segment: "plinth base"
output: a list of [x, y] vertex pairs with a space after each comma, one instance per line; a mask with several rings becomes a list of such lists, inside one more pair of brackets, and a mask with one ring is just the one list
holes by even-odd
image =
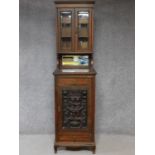
[[54, 150], [56, 154], [59, 147], [62, 148], [63, 148], [67, 150], [77, 151], [78, 150], [89, 150], [93, 152], [93, 154], [95, 154], [96, 148], [96, 147], [95, 143], [91, 142], [55, 142], [54, 145]]

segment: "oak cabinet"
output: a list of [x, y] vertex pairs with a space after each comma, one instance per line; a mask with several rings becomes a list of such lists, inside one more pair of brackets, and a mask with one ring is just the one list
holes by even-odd
[[95, 147], [96, 149], [95, 140], [95, 80], [96, 72], [93, 67], [94, 62], [93, 57], [93, 16], [94, 0], [84, 0], [86, 1], [78, 0], [64, 0], [62, 1], [58, 0], [55, 1], [57, 13], [57, 53], [56, 51], [57, 59], [57, 67], [53, 74], [54, 74], [55, 84], [55, 138], [54, 149], [56, 153], [58, 147], [63, 147], [74, 150], [83, 148], [91, 150], [95, 153]]

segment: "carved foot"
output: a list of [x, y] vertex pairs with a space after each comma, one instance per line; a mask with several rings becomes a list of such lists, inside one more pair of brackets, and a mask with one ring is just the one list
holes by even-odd
[[96, 146], [93, 146], [92, 149], [93, 154], [97, 153], [96, 152]]
[[54, 145], [54, 153], [57, 153], [57, 147], [58, 146]]

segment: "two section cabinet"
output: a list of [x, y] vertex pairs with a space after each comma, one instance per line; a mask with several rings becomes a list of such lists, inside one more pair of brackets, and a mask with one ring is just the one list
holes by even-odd
[[54, 72], [55, 86], [55, 136], [54, 149], [57, 153], [57, 148], [61, 147], [74, 150], [81, 149], [87, 149], [91, 150], [95, 153], [95, 95], [95, 78], [96, 72], [93, 67], [93, 14], [94, 0], [59, 0], [55, 1], [57, 13], [57, 50], [56, 54], [57, 56], [57, 67]]

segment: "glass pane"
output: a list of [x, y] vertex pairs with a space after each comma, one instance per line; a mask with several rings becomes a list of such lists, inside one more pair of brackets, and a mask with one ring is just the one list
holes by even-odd
[[79, 11], [78, 14], [78, 49], [87, 49], [88, 47], [89, 41], [88, 43], [89, 39], [89, 12], [87, 11]]
[[71, 20], [72, 16], [72, 12], [70, 11], [65, 11], [61, 12], [61, 48], [64, 49], [71, 49], [71, 44], [72, 46], [71, 42], [72, 40], [71, 36], [72, 38], [72, 18]]
[[89, 64], [89, 56], [87, 55], [81, 55], [83, 56], [79, 55], [65, 55], [63, 56], [62, 57], [62, 65], [65, 66], [88, 66]]

